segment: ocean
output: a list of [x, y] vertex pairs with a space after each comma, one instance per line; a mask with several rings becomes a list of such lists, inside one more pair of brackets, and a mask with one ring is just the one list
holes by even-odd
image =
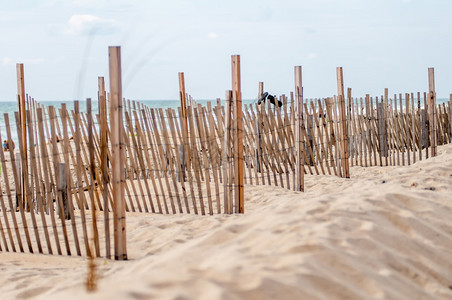
[[[1, 141], [5, 140], [7, 137], [7, 133], [5, 124], [4, 119], [4, 114], [7, 113], [9, 117], [11, 132], [12, 137], [15, 143], [17, 142], [17, 128], [14, 114], [18, 109], [17, 102], [10, 101], [6, 102], [0, 102], [0, 125]], [[175, 109], [180, 105], [180, 100], [136, 100], [139, 102], [151, 108], [164, 109], [172, 108]], [[37, 101], [41, 104], [47, 106], [53, 106], [57, 108], [61, 107], [61, 104], [65, 103], [68, 110], [74, 110], [74, 101]], [[210, 101], [212, 103], [212, 107], [216, 105], [216, 100], [196, 100], [196, 102], [204, 106]], [[80, 112], [87, 112], [86, 101], [79, 101], [79, 106]], [[98, 113], [98, 101], [92, 101], [92, 113]], [[242, 100], [242, 104], [250, 104], [258, 100]]]
[[[14, 114], [17, 110], [17, 102], [10, 101], [6, 102], [0, 102], [0, 125], [1, 139], [6, 140], [6, 131], [4, 119], [4, 115], [5, 113], [9, 114], [9, 118], [11, 127], [11, 131], [12, 137], [15, 142], [17, 141], [17, 127], [16, 127]], [[171, 108], [176, 109], [180, 104], [180, 100], [136, 100], [139, 102], [151, 108], [159, 108], [166, 109]], [[37, 101], [46, 106], [53, 106], [56, 108], [60, 108], [62, 103], [66, 103], [68, 111], [74, 109], [74, 101]], [[205, 105], [210, 101], [214, 107], [216, 104], [216, 100], [196, 100], [197, 103]], [[79, 107], [81, 112], [86, 112], [86, 101], [79, 101]], [[98, 101], [92, 101], [92, 110], [94, 114], [98, 112]], [[244, 104], [252, 104], [257, 102], [257, 99], [245, 99], [241, 101]], [[437, 104], [447, 103], [450, 100], [447, 98], [437, 98]], [[423, 100], [421, 100], [421, 107], [423, 107]], [[223, 99], [221, 103], [225, 103]]]

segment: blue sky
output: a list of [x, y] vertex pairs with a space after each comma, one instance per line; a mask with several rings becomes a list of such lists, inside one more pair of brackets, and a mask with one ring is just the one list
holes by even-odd
[[0, 101], [15, 101], [17, 92], [16, 77], [16, 63], [25, 63], [25, 90], [37, 100], [71, 100], [97, 97], [97, 76], [105, 76], [108, 84], [108, 46], [122, 46], [123, 96], [135, 100], [178, 99], [178, 72], [185, 72], [186, 91], [196, 99], [223, 98], [226, 90], [231, 88], [231, 54], [241, 54], [242, 98], [252, 99], [257, 97], [258, 81], [263, 81], [265, 90], [273, 94], [289, 94], [294, 85], [294, 66], [301, 65], [303, 69], [304, 98], [326, 97], [337, 93], [336, 80], [336, 67], [343, 66], [345, 87], [351, 87], [354, 96], [381, 95], [385, 87], [389, 88], [390, 94], [423, 91], [428, 89], [427, 67], [435, 67], [437, 97], [448, 97], [452, 90], [452, 1], [448, 0], [259, 0], [167, 0], [163, 1], [143, 0], [64, 0], [8, 1], [0, 0]]

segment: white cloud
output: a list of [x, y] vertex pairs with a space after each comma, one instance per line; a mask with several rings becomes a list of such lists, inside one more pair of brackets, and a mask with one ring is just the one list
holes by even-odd
[[6, 57], [2, 59], [2, 65], [6, 65], [10, 64], [12, 60], [10, 59], [12, 58]]
[[219, 36], [215, 33], [214, 32], [210, 32], [207, 36], [208, 38], [213, 39], [218, 37]]
[[103, 19], [97, 16], [85, 14], [83, 15], [73, 15], [69, 20], [67, 26], [63, 29], [63, 34], [70, 35], [87, 35], [104, 34], [108, 34], [115, 33], [119, 27], [118, 23], [114, 20], [107, 19]]

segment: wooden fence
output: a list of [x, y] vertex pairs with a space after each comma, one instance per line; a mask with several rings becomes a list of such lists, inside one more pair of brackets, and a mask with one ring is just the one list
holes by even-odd
[[[452, 142], [451, 125], [451, 102], [437, 105], [434, 113], [435, 127], [431, 128], [432, 120], [428, 113], [427, 93], [414, 93], [394, 95], [391, 99], [385, 96], [352, 98], [350, 88], [346, 106], [348, 111], [345, 130], [342, 130], [338, 97], [333, 97], [322, 99], [311, 99], [304, 101], [304, 123], [302, 131], [304, 146], [304, 173], [312, 175], [334, 175], [344, 177], [342, 144], [347, 143], [349, 166], [402, 166], [411, 164], [434, 155], [433, 132], [436, 136], [436, 146]], [[245, 133], [245, 163], [248, 167], [244, 183], [275, 185], [294, 190], [296, 178], [295, 123], [295, 101], [292, 93], [289, 98], [283, 95], [279, 98], [283, 104], [281, 108], [267, 105], [248, 105], [244, 107], [245, 115], [244, 125]], [[342, 138], [346, 131], [346, 139]]]
[[0, 150], [2, 164], [1, 199], [0, 231], [2, 238], [1, 250], [39, 253], [112, 257], [112, 247], [116, 259], [127, 259], [125, 216], [121, 211], [170, 214], [181, 213], [191, 213], [203, 215], [218, 213], [244, 213], [243, 188], [243, 172], [243, 152], [235, 150], [242, 148], [241, 123], [240, 60], [235, 55], [232, 60], [233, 70], [233, 90], [229, 91], [228, 106], [227, 110], [219, 101], [215, 107], [192, 104], [186, 108], [186, 114], [182, 113], [181, 108], [164, 110], [147, 107], [137, 102], [119, 98], [119, 105], [111, 95], [122, 95], [119, 89], [106, 93], [103, 78], [99, 78], [99, 112], [95, 115], [91, 109], [91, 99], [86, 100], [86, 112], [81, 112], [80, 103], [76, 100], [71, 111], [64, 103], [59, 109], [52, 106], [44, 107], [26, 94], [23, 106], [25, 113], [25, 139], [21, 139], [24, 125], [19, 113], [15, 113], [15, 122], [10, 123], [8, 114], [4, 114], [8, 144], [13, 148], [12, 128], [17, 131], [16, 148], [9, 151]]
[[[232, 56], [232, 90], [226, 92], [225, 100], [203, 106], [190, 100], [190, 105], [165, 110], [148, 107], [139, 102], [122, 99], [120, 90], [111, 89], [106, 93], [103, 78], [99, 78], [99, 112], [92, 112], [90, 98], [86, 102], [86, 112], [81, 112], [80, 103], [75, 100], [73, 110], [64, 104], [59, 108], [44, 106], [24, 94], [25, 122], [17, 112], [12, 123], [5, 113], [6, 138], [12, 148], [12, 128], [18, 135], [16, 150], [0, 151], [2, 177], [0, 188], [0, 251], [112, 257], [113, 245], [115, 259], [127, 259], [126, 240], [126, 214], [120, 211], [165, 214], [192, 213], [201, 215], [244, 212], [244, 184], [259, 185], [273, 185], [295, 190], [304, 190], [304, 175], [327, 175], [349, 177], [349, 166], [389, 166], [408, 165], [437, 154], [435, 146], [452, 142], [451, 102], [435, 105], [434, 85], [428, 93], [397, 95], [390, 99], [387, 91], [380, 97], [353, 98], [349, 88], [344, 96], [342, 69], [338, 69], [338, 96], [303, 101], [301, 82], [301, 68], [295, 68], [295, 93], [280, 96], [281, 108], [269, 103], [242, 105], [240, 87], [240, 58]], [[181, 104], [192, 97], [185, 94], [184, 75], [179, 73]], [[264, 92], [261, 82], [258, 96]]]

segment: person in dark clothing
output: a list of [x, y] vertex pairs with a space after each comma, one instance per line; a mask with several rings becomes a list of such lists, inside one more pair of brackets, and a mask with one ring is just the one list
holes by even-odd
[[271, 95], [267, 92], [264, 92], [261, 96], [258, 101], [258, 105], [259, 105], [263, 102], [264, 102], [264, 104], [267, 99], [269, 100], [271, 104], [275, 105], [279, 105], [277, 106], [280, 107], [282, 106], [282, 102], [277, 99], [276, 94], [275, 96]]

